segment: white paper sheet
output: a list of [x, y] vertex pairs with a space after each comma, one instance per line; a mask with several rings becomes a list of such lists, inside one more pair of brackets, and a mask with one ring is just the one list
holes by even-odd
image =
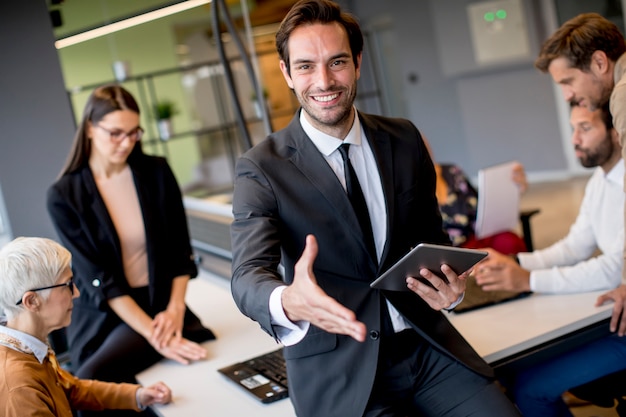
[[519, 214], [520, 192], [518, 187], [512, 178], [512, 170], [515, 162], [508, 162], [480, 170], [478, 174], [478, 194], [477, 215], [475, 229], [475, 234], [478, 239], [493, 235], [500, 232], [516, 229], [519, 221]]

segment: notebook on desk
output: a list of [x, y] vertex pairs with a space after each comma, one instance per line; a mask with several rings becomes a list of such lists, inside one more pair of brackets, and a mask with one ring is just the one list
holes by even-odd
[[482, 169], [478, 173], [478, 196], [475, 229], [475, 236], [480, 239], [501, 232], [515, 229], [519, 221], [520, 190], [518, 185], [513, 181], [512, 174], [516, 162], [509, 162]]
[[287, 378], [285, 363], [282, 348], [217, 370], [232, 381], [234, 381], [238, 386], [254, 396], [263, 403], [270, 403], [288, 397]]

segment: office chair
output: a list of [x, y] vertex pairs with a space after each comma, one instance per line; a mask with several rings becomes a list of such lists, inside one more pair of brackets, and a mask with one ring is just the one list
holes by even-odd
[[522, 210], [519, 215], [520, 221], [522, 225], [522, 236], [528, 252], [533, 252], [534, 248], [531, 229], [530, 223], [530, 219], [541, 211], [538, 209], [529, 209], [527, 210]]
[[611, 408], [615, 407], [615, 410], [620, 417], [626, 417], [626, 370], [622, 370], [598, 379], [570, 390], [570, 393], [576, 397], [589, 402], [599, 407], [606, 408]]

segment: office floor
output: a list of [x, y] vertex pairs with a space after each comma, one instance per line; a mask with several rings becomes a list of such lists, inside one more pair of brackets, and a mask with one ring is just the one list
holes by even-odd
[[[527, 192], [522, 196], [521, 207], [525, 209], [538, 208], [542, 211], [531, 219], [533, 240], [536, 250], [550, 245], [566, 234], [577, 215], [579, 206], [582, 199], [588, 176], [582, 176], [565, 181], [560, 181], [531, 184]], [[570, 407], [572, 412], [576, 417], [617, 417], [615, 410], [582, 404]]]

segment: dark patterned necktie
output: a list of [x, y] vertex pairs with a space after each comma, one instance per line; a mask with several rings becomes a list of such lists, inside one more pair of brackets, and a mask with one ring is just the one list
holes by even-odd
[[[350, 144], [344, 143], [338, 148], [341, 154], [344, 164], [344, 172], [345, 176], [347, 193], [350, 201], [356, 214], [365, 238], [369, 253], [373, 260], [377, 265], [377, 258], [370, 217], [364, 196], [357, 177], [349, 158], [349, 148]], [[381, 330], [382, 334], [387, 336], [394, 333], [393, 327], [385, 300], [381, 294]]]
[[365, 199], [356, 174], [349, 158], [349, 148], [350, 144], [344, 143], [338, 148], [343, 160], [346, 187], [348, 196], [358, 220], [365, 239], [366, 245], [371, 256], [375, 263], [377, 263], [377, 258], [370, 217]]

